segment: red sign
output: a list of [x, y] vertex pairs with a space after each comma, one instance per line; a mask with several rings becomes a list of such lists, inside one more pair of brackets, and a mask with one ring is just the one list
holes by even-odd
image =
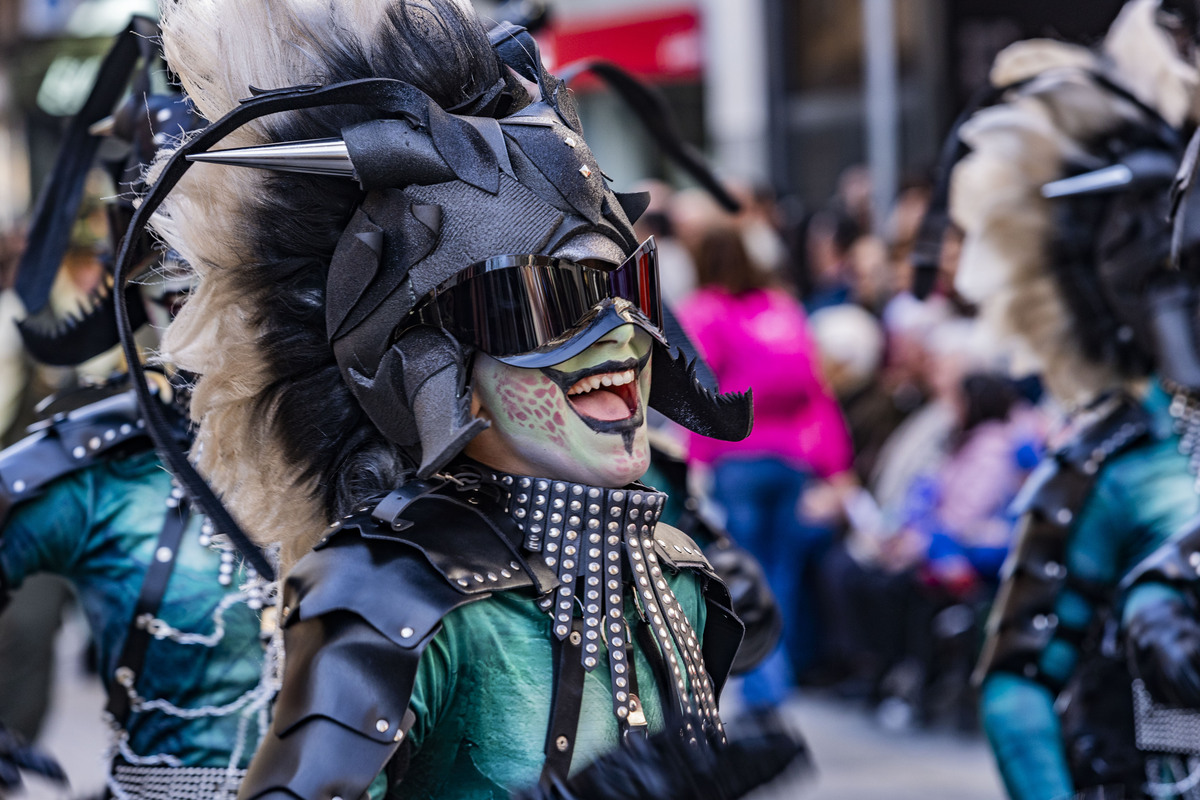
[[703, 64], [703, 48], [699, 16], [695, 8], [684, 6], [651, 11], [553, 22], [548, 31], [538, 36], [542, 52], [551, 70], [584, 58], [599, 58], [611, 61], [637, 75], [657, 82], [698, 80]]

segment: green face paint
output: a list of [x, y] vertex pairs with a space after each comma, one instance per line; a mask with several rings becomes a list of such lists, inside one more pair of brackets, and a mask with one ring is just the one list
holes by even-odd
[[543, 476], [603, 487], [619, 487], [639, 478], [649, 466], [646, 412], [651, 380], [650, 359], [652, 338], [642, 329], [629, 323], [614, 330], [576, 357], [544, 369], [516, 369], [480, 353], [476, 358], [473, 374], [474, 398], [478, 415], [492, 424], [466, 447], [464, 454], [488, 466], [507, 472]]

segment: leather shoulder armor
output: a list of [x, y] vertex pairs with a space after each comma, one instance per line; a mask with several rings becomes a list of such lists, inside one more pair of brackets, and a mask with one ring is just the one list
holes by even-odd
[[1085, 505], [1105, 461], [1143, 442], [1151, 433], [1149, 414], [1133, 399], [1120, 394], [1106, 402], [1061, 448], [1043, 460], [1025, 484], [1013, 505], [1021, 515], [1015, 544], [1001, 573], [1003, 581], [988, 620], [986, 642], [973, 678], [977, 686], [993, 671], [1013, 672], [1045, 683], [1055, 692], [1062, 688], [1040, 672], [1039, 663], [1042, 652], [1053, 638], [1081, 638], [1084, 632], [1061, 628], [1054, 611], [1061, 591], [1068, 586], [1094, 602], [1104, 602], [1111, 590], [1084, 584], [1068, 575], [1066, 553], [1076, 517]]
[[[152, 446], [139, 411], [136, 397], [132, 389], [69, 411], [60, 411], [49, 419], [32, 427], [30, 435], [0, 453], [0, 528], [13, 507], [38, 496], [54, 481], [120, 453], [129, 454], [131, 450], [148, 449]], [[186, 439], [186, 423], [179, 419], [180, 436]]]
[[398, 750], [413, 719], [408, 707], [422, 652], [440, 629], [441, 620], [456, 608], [503, 591], [527, 590], [539, 595], [556, 587], [556, 577], [543, 563], [526, 560], [516, 545], [520, 534], [506, 529], [506, 520], [482, 511], [478, 495], [436, 479], [412, 483], [334, 524], [316, 548], [296, 565], [285, 581], [281, 617], [286, 653], [284, 681], [275, 705], [274, 720], [243, 783], [241, 797], [358, 798]]
[[1200, 594], [1200, 517], [1191, 519], [1178, 531], [1136, 566], [1121, 582], [1121, 590], [1126, 591], [1139, 584], [1150, 582], [1168, 583], [1190, 593], [1196, 600]]

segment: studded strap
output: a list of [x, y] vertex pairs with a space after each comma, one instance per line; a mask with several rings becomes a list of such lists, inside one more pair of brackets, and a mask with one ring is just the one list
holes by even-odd
[[178, 550], [191, 513], [187, 499], [180, 493], [173, 493], [168, 500], [168, 509], [155, 547], [155, 551], [144, 576], [136, 606], [114, 674], [108, 685], [108, 703], [106, 709], [119, 725], [124, 725], [132, 709], [128, 690], [132, 688], [142, 669], [152, 636], [148, 624], [157, 614], [165, 594], [177, 557]]
[[[685, 720], [699, 717], [717, 736], [724, 736], [712, 682], [707, 672], [697, 635], [665, 578], [654, 531], [666, 500], [666, 495], [637, 484], [616, 490], [561, 481], [486, 471], [479, 476], [483, 482], [502, 487], [506, 510], [524, 533], [524, 549], [541, 554], [546, 564], [557, 572], [561, 585], [541, 601], [541, 607], [552, 616], [554, 635], [559, 642], [570, 635], [577, 608], [584, 624], [580, 658], [586, 672], [598, 666], [600, 648], [607, 650], [614, 712], [624, 731], [642, 711], [632, 683], [633, 662], [628, 657], [629, 634], [626, 621], [626, 593], [632, 593], [638, 613], [647, 626], [665, 667], [666, 691]], [[686, 725], [689, 737], [698, 740], [690, 722]]]

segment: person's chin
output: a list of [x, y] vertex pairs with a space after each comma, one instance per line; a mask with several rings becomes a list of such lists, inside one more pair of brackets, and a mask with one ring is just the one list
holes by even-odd
[[612, 488], [622, 487], [640, 479], [649, 467], [650, 463], [649, 452], [643, 437], [642, 441], [635, 443], [631, 451], [627, 451], [623, 445], [614, 448], [610, 458], [605, 465], [596, 469], [597, 474], [603, 476], [603, 481], [596, 484]]

